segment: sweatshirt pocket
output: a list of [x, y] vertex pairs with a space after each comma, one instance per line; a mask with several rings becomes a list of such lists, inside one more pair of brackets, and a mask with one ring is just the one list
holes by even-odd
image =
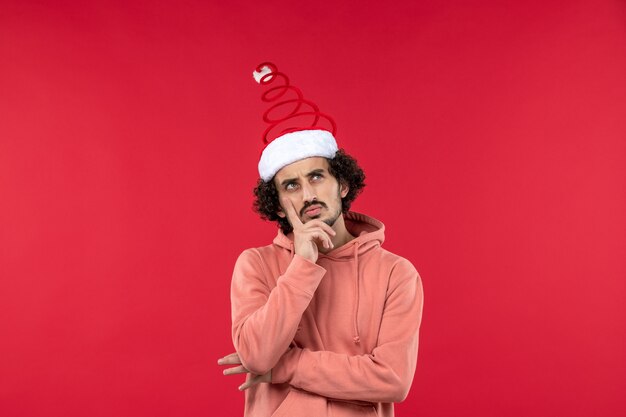
[[364, 416], [371, 417], [378, 417], [377, 408], [373, 405], [363, 404], [363, 405], [350, 402], [329, 400], [329, 403], [331, 411], [330, 415], [333, 417], [357, 417], [355, 416], [364, 417]]
[[329, 415], [326, 398], [298, 390], [292, 388], [278, 408], [272, 413], [271, 417], [324, 417]]

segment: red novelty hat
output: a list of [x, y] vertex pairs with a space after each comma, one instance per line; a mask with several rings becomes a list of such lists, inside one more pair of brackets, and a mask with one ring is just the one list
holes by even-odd
[[279, 170], [285, 166], [302, 159], [315, 156], [333, 158], [338, 149], [335, 138], [336, 126], [334, 121], [331, 117], [320, 112], [316, 104], [303, 98], [301, 91], [296, 87], [290, 84], [288, 77], [279, 71], [275, 65], [268, 61], [259, 65], [253, 73], [253, 77], [259, 84], [271, 87], [263, 93], [262, 98], [264, 102], [277, 102], [264, 112], [263, 119], [269, 125], [262, 137], [265, 146], [262, 152], [258, 167], [260, 177], [266, 182], [270, 181]]

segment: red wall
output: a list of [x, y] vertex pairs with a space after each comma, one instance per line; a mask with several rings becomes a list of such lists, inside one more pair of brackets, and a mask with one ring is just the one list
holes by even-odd
[[358, 159], [368, 175], [368, 187], [353, 208], [379, 218], [388, 226], [385, 247], [410, 259], [421, 273], [426, 293], [418, 368], [409, 398], [397, 407], [397, 416], [614, 416], [626, 414], [625, 314], [626, 276], [626, 4], [622, 1], [472, 1], [364, 3], [298, 2], [53, 2], [3, 1], [0, 10], [0, 415], [5, 416], [242, 416], [241, 377], [223, 377], [216, 359], [231, 352], [229, 286], [234, 259], [244, 248], [269, 244], [276, 227], [260, 221], [251, 208], [262, 131], [260, 89], [250, 76], [256, 64], [270, 59], [338, 122], [338, 142]]

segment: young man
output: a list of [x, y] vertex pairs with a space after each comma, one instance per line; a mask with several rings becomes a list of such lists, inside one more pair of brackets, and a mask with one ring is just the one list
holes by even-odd
[[[393, 404], [406, 398], [414, 376], [423, 303], [423, 294], [420, 276], [409, 261], [382, 248], [385, 226], [378, 220], [349, 210], [350, 205], [363, 187], [364, 175], [354, 159], [338, 148], [331, 132], [313, 127], [291, 131], [276, 138], [265, 148], [259, 164], [260, 179], [255, 190], [255, 207], [264, 219], [276, 220], [280, 228], [271, 245], [244, 250], [235, 264], [231, 289], [234, 353], [218, 360], [218, 364], [234, 366], [225, 370], [224, 375], [247, 373], [247, 381], [239, 388], [245, 391], [245, 417], [314, 416], [393, 416]], [[273, 79], [279, 78], [274, 65]]]

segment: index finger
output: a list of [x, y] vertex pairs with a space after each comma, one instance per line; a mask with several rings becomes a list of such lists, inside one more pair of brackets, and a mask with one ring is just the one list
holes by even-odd
[[298, 215], [294, 205], [292, 201], [285, 197], [281, 198], [283, 207], [288, 218], [290, 222], [294, 228], [297, 226], [302, 226], [303, 224]]

